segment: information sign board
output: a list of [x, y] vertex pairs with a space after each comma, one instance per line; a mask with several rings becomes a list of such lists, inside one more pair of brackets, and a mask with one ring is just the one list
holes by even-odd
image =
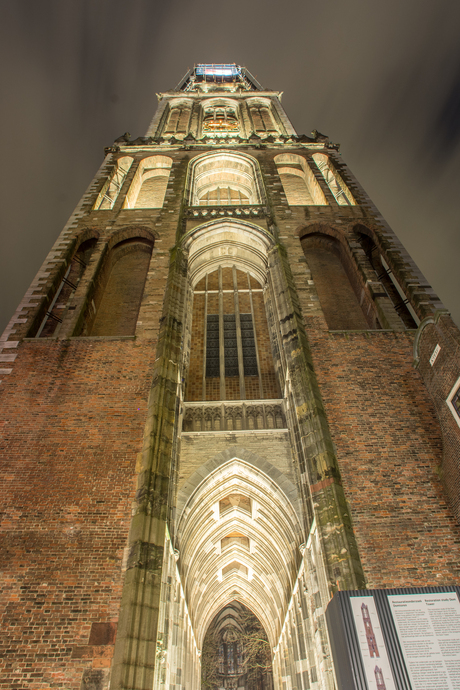
[[338, 690], [460, 690], [460, 587], [454, 586], [418, 588], [337, 592], [327, 607], [326, 617]]

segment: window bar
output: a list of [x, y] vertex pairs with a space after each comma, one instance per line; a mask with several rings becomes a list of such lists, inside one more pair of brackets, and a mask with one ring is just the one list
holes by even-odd
[[234, 306], [236, 326], [238, 361], [238, 366], [240, 390], [240, 400], [246, 400], [244, 365], [242, 341], [240, 315], [237, 276], [237, 270], [234, 264], [232, 268], [234, 299]]
[[254, 340], [259, 380], [259, 384], [260, 398], [263, 399], [264, 397], [262, 376], [259, 355], [258, 343], [257, 338], [255, 317], [252, 292], [250, 276], [249, 272], [247, 272], [247, 276], [250, 302], [253, 325]]
[[218, 273], [219, 304], [219, 354], [220, 376], [220, 394], [221, 400], [225, 400], [226, 396], [225, 385], [225, 366], [224, 333], [223, 303], [223, 289], [222, 270], [222, 266], [219, 266]]
[[206, 275], [205, 280], [205, 293], [204, 316], [204, 333], [203, 356], [203, 360], [202, 383], [202, 398], [205, 402], [206, 398], [206, 367], [207, 345], [207, 322], [208, 288], [208, 275]]

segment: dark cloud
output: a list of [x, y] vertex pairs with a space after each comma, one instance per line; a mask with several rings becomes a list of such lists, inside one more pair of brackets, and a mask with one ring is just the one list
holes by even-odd
[[460, 324], [459, 275], [460, 232], [457, 211], [459, 150], [460, 70], [458, 48], [460, 36], [460, 5], [452, 0], [324, 0], [235, 0], [231, 3], [216, 3], [209, 0], [171, 0], [167, 3], [153, 0], [85, 0], [5, 0], [0, 3], [0, 71], [4, 106], [0, 118], [2, 144], [0, 285], [2, 300], [0, 331], [13, 312], [76, 203], [102, 161], [103, 147], [127, 130], [135, 137], [144, 133], [156, 107], [156, 92], [173, 88], [193, 63], [230, 61], [246, 65], [265, 87], [284, 90], [283, 103], [297, 131], [308, 133], [315, 127], [341, 143], [341, 152], [351, 168]]

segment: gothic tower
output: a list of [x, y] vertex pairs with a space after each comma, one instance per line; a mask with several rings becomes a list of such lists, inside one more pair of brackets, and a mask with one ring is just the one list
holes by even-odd
[[[118, 139], [56, 242], [1, 339], [2, 459], [2, 637], [0, 657], [0, 688], [34, 690], [49, 688], [114, 690], [199, 689], [205, 659], [216, 667], [210, 688], [330, 690], [335, 686], [324, 611], [337, 590], [459, 584], [460, 334], [445, 309], [339, 155], [338, 146], [315, 130], [311, 136], [296, 133], [281, 105], [281, 93], [263, 88], [244, 67], [225, 65], [196, 65], [174, 90], [159, 95], [159, 106], [145, 137]], [[244, 633], [257, 628], [270, 664], [257, 678], [251, 677]]]

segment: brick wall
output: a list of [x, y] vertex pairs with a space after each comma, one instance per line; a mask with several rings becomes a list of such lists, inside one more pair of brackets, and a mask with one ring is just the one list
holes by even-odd
[[366, 330], [369, 326], [339, 256], [329, 246], [318, 246], [318, 242], [312, 236], [302, 239], [302, 247], [310, 270], [323, 312], [329, 328], [333, 330], [349, 329]]
[[151, 245], [134, 239], [114, 247], [111, 251], [107, 261], [108, 265], [105, 269], [106, 279], [101, 287], [101, 296], [94, 296], [99, 305], [89, 335], [95, 336], [134, 335], [136, 328], [137, 318], [142, 297], [152, 249]]
[[2, 507], [0, 556], [2, 563], [1, 598], [0, 687], [10, 690], [17, 689], [37, 690], [45, 687], [79, 690], [83, 672], [104, 675], [110, 663], [122, 586], [122, 561], [129, 528], [130, 504], [134, 496], [136, 455], [141, 448], [154, 353], [151, 341], [116, 340], [104, 341], [84, 339], [68, 341], [35, 341], [21, 344], [14, 373], [5, 381], [2, 391], [2, 437], [1, 446], [2, 478], [0, 489]]
[[286, 229], [283, 236], [297, 287], [307, 335], [312, 351], [313, 362], [337, 455], [346, 498], [350, 508], [353, 526], [368, 587], [395, 587], [459, 583], [460, 579], [460, 548], [459, 529], [442, 484], [442, 432], [431, 397], [413, 363], [414, 331], [396, 332], [369, 330], [331, 334], [313, 286], [308, 284], [309, 274], [304, 268], [301, 241]]

